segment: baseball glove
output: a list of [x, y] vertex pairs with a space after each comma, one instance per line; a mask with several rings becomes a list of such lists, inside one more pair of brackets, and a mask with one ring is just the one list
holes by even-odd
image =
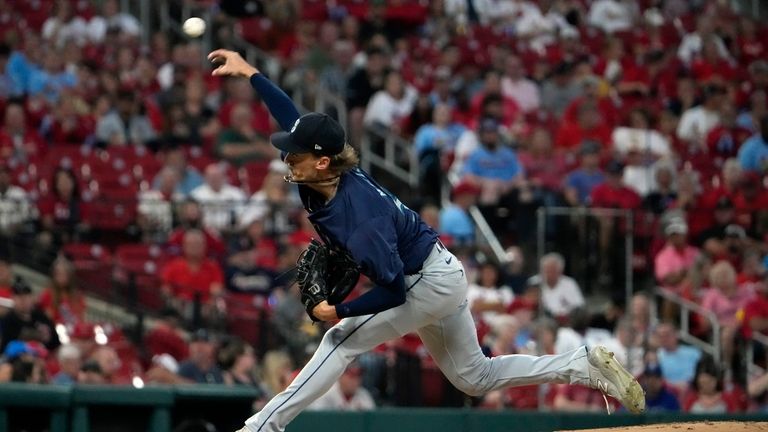
[[360, 273], [357, 265], [347, 253], [330, 250], [327, 246], [313, 239], [308, 247], [302, 254], [297, 263], [297, 281], [301, 294], [301, 301], [307, 313], [313, 321], [319, 321], [311, 314], [315, 306], [325, 300], [331, 305], [339, 304], [349, 295], [356, 285], [359, 279]]
[[328, 292], [326, 280], [326, 276], [328, 259], [328, 251], [326, 247], [316, 240], [313, 239], [306, 250], [302, 252], [298, 260], [297, 265], [296, 279], [301, 293], [301, 301], [304, 306], [307, 313], [313, 321], [319, 321], [312, 313], [315, 306], [328, 298]]
[[351, 292], [356, 286], [360, 276], [359, 268], [349, 254], [343, 252], [329, 251], [327, 272], [328, 304], [335, 305], [341, 303]]

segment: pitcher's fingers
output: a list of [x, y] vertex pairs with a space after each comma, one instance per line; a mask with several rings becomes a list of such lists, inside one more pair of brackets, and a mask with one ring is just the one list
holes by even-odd
[[217, 49], [208, 54], [207, 58], [208, 58], [209, 62], [217, 57], [226, 57], [226, 54], [230, 51], [223, 49]]

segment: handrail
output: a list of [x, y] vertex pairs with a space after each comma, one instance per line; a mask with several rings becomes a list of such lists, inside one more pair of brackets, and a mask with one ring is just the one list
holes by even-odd
[[764, 373], [765, 373], [765, 369], [756, 363], [754, 357], [754, 347], [753, 342], [760, 343], [763, 347], [764, 352], [768, 352], [768, 336], [758, 332], [753, 331], [751, 339], [747, 339], [746, 355], [747, 379], [758, 377]]
[[[473, 221], [481, 237], [488, 245], [499, 263], [503, 264], [508, 262], [507, 254], [497, 237], [477, 206], [472, 206], [469, 210], [469, 214]], [[459, 177], [454, 173], [449, 173], [446, 177], [446, 181], [450, 187], [459, 182]], [[443, 205], [444, 206], [450, 203], [449, 194], [444, 193], [442, 197]]]
[[[366, 128], [361, 141], [361, 163], [364, 169], [368, 172], [374, 166], [385, 170], [412, 188], [418, 187], [419, 183], [418, 160], [410, 142], [397, 135], [390, 133], [386, 133], [378, 128]], [[379, 154], [374, 150], [371, 139], [371, 134], [384, 142], [384, 155]], [[408, 157], [407, 169], [401, 166], [399, 155], [406, 154]]]
[[[694, 345], [711, 355], [717, 364], [720, 364], [721, 358], [720, 333], [721, 333], [720, 325], [716, 316], [714, 313], [693, 302], [660, 287], [657, 287], [654, 294], [659, 297], [663, 298], [680, 306], [680, 339], [689, 344]], [[695, 336], [690, 331], [690, 312], [696, 313], [704, 317], [709, 323], [712, 330], [712, 344]], [[658, 316], [653, 316], [654, 320], [658, 322]], [[655, 314], [655, 308], [652, 308], [652, 314]]]

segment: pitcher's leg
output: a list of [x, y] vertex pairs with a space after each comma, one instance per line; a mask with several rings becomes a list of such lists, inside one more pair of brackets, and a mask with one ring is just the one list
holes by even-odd
[[248, 429], [252, 432], [279, 432], [305, 408], [316, 399], [327, 391], [338, 379], [354, 357], [373, 348], [381, 343], [400, 336], [397, 330], [390, 324], [394, 309], [380, 314], [345, 319], [327, 331], [314, 355], [287, 388], [268, 402], [264, 408], [245, 422]]
[[587, 350], [583, 347], [558, 355], [537, 356], [521, 355], [507, 355], [489, 358], [483, 354], [478, 343], [475, 325], [465, 302], [457, 312], [418, 330], [418, 334], [444, 374], [457, 388], [472, 396], [478, 396], [493, 390], [509, 386], [519, 386], [546, 383], [579, 383], [588, 382], [589, 374], [587, 367]]

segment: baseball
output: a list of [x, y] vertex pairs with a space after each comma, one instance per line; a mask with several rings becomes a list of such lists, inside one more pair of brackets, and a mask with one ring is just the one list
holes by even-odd
[[198, 37], [202, 35], [205, 31], [206, 25], [205, 21], [201, 18], [197, 17], [192, 17], [183, 22], [183, 30], [186, 35], [190, 37]]

